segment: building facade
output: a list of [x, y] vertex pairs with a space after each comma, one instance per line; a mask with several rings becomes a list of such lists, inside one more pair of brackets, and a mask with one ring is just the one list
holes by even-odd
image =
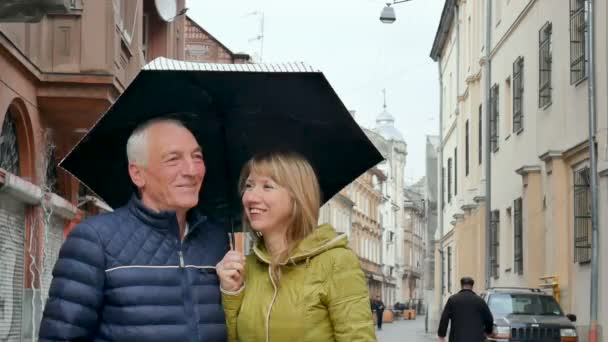
[[427, 227], [426, 204], [424, 190], [425, 178], [422, 178], [419, 182], [404, 189], [403, 219], [404, 225], [404, 232], [403, 247], [404, 253], [403, 280], [402, 297], [405, 303], [409, 303], [411, 307], [421, 308], [423, 303], [424, 296], [423, 289], [424, 262], [426, 247], [426, 234]]
[[[591, 177], [598, 177], [599, 208], [608, 208], [607, 147], [607, 27], [604, 18], [608, 10], [605, 2], [580, 0], [562, 1], [559, 7], [551, 0], [493, 1], [491, 17], [486, 18], [486, 1], [448, 1], [445, 6], [431, 55], [440, 65], [442, 108], [441, 175], [443, 203], [439, 251], [435, 269], [442, 284], [437, 296], [442, 301], [454, 291], [454, 283], [463, 275], [473, 276], [479, 284], [484, 284], [486, 262], [490, 263], [490, 286], [547, 287], [548, 291], [559, 291], [560, 304], [565, 311], [577, 315], [577, 328], [583, 341], [587, 339], [590, 322], [591, 257], [592, 227]], [[599, 324], [606, 327], [606, 298], [601, 289], [608, 279], [604, 271], [608, 254], [599, 247]], [[488, 147], [491, 153], [491, 208], [490, 227], [485, 227], [485, 199], [484, 152]], [[594, 175], [590, 167], [589, 116], [590, 102], [595, 109], [596, 129], [594, 133], [597, 149], [598, 172]], [[490, 59], [490, 88], [485, 88], [485, 36], [486, 19], [490, 21], [491, 32]], [[599, 209], [599, 231], [607, 225], [605, 210]], [[588, 51], [587, 29], [593, 31], [595, 48]], [[593, 5], [594, 26], [589, 26], [589, 5]], [[485, 231], [490, 233], [489, 256], [486, 252]], [[608, 241], [605, 236], [600, 234], [599, 246]], [[490, 99], [488, 109], [484, 102], [486, 93]], [[485, 138], [488, 133], [490, 145], [485, 147]], [[488, 114], [490, 126], [484, 126]]]
[[374, 167], [366, 172], [358, 178], [350, 185], [351, 189], [351, 199], [354, 203], [352, 215], [351, 238], [349, 242], [351, 248], [359, 257], [362, 268], [366, 276], [369, 292], [371, 297], [381, 296], [383, 287], [382, 258], [382, 227], [379, 222], [380, 218], [380, 206], [382, 202], [382, 193], [380, 184], [384, 181], [386, 177], [379, 169]]

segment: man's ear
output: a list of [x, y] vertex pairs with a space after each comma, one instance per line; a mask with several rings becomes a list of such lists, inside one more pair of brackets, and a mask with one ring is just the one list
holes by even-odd
[[129, 165], [128, 169], [130, 177], [135, 186], [139, 189], [141, 189], [145, 184], [145, 179], [143, 173], [143, 167], [132, 163], [129, 163]]

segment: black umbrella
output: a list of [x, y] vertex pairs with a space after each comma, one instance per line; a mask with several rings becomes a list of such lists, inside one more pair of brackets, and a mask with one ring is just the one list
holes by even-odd
[[160, 58], [147, 65], [108, 111], [60, 164], [111, 206], [115, 208], [124, 205], [134, 190], [127, 171], [126, 142], [133, 129], [143, 121], [173, 113], [193, 113], [179, 117], [191, 128], [202, 147], [207, 168], [199, 205], [200, 209], [208, 215], [219, 217], [238, 215], [240, 211], [240, 198], [237, 192], [237, 184], [240, 171], [245, 162], [255, 153], [277, 149], [296, 151], [308, 158], [318, 175], [324, 202], [383, 158], [356, 123], [321, 72], [317, 72], [303, 65], [259, 65], [249, 64], [231, 65], [190, 63]]

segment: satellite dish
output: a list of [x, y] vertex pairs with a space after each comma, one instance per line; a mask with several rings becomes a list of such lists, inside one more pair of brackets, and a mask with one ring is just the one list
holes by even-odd
[[161, 18], [162, 19], [167, 22], [171, 22], [178, 15], [177, 10], [177, 0], [155, 0], [155, 5], [158, 13]]

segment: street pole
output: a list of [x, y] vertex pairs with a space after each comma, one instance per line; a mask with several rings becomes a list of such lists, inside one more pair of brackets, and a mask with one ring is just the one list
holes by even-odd
[[490, 259], [491, 249], [491, 161], [491, 117], [490, 99], [491, 81], [491, 19], [492, 1], [485, 1], [486, 5], [486, 13], [485, 52], [485, 89], [486, 93], [485, 100], [485, 115], [486, 113], [485, 124], [486, 128], [485, 132], [486, 136], [485, 143], [485, 174], [486, 178], [485, 197], [485, 248], [486, 253], [485, 262], [485, 285], [486, 289], [490, 287], [491, 267]]
[[598, 342], [598, 300], [599, 302], [598, 291], [599, 280], [598, 273], [599, 242], [598, 219], [598, 196], [597, 173], [596, 146], [596, 120], [595, 85], [595, 33], [594, 4], [594, 0], [587, 0], [587, 11], [588, 19], [585, 33], [586, 45], [586, 53], [588, 60], [587, 66], [588, 102], [589, 138], [589, 148], [591, 168], [590, 173], [590, 182], [592, 197], [592, 206], [591, 210], [592, 230], [591, 265], [590, 313], [590, 321], [589, 342]]

